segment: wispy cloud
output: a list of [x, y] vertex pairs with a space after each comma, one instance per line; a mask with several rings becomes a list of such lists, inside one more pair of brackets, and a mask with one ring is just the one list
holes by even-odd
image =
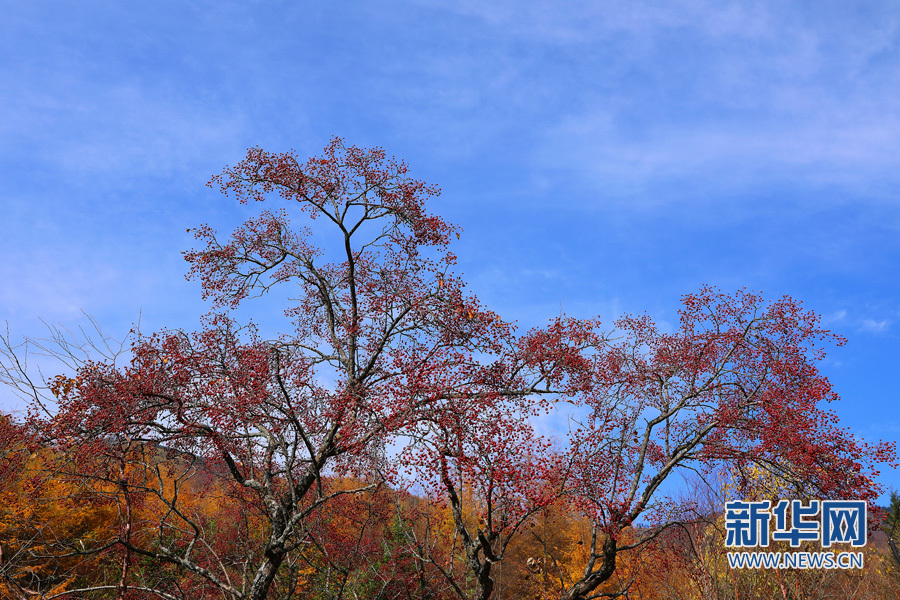
[[844, 321], [848, 313], [846, 309], [841, 309], [825, 315], [822, 318], [822, 323], [826, 325], [840, 323]]
[[136, 172], [148, 174], [172, 173], [206, 163], [210, 155], [230, 150], [233, 154], [239, 150], [239, 135], [244, 123], [241, 117], [182, 102], [134, 84], [93, 87], [81, 81], [74, 89], [64, 90], [44, 89], [15, 94], [6, 89], [2, 103], [8, 111], [0, 151], [11, 154], [18, 147], [31, 147], [31, 157], [41, 159], [43, 164], [60, 168], [71, 174], [81, 173], [107, 178], [127, 172], [133, 176]]
[[867, 318], [862, 320], [860, 327], [860, 332], [873, 333], [883, 333], [887, 331], [890, 325], [890, 320], [886, 319], [878, 320]]
[[512, 61], [521, 70], [496, 92], [512, 96], [525, 85], [545, 106], [557, 84], [570, 95], [553, 100], [553, 111], [543, 114], [532, 156], [537, 169], [563, 172], [561, 180], [574, 174], [611, 196], [656, 192], [666, 183], [686, 197], [707, 191], [733, 191], [768, 182], [843, 186], [881, 196], [900, 180], [900, 65], [896, 59], [900, 16], [885, 3], [860, 12], [835, 4], [827, 10], [808, 11], [782, 2], [676, 2], [605, 3], [575, 2], [564, 7], [548, 2], [425, 2], [471, 20], [494, 33], [500, 46], [556, 54], [562, 59], [555, 70], [531, 69], [527, 58]]

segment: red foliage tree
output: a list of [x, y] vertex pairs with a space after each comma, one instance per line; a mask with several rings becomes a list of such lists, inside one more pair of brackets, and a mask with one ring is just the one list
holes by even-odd
[[616, 322], [621, 336], [600, 345], [593, 357], [593, 386], [580, 399], [589, 415], [572, 435], [570, 485], [579, 507], [594, 520], [594, 534], [584, 576], [563, 594], [564, 600], [582, 600], [591, 596], [614, 573], [617, 553], [644, 544], [647, 538], [620, 544], [623, 530], [642, 517], [659, 528], [679, 520], [681, 507], [660, 500], [659, 488], [673, 473], [687, 469], [704, 472], [724, 463], [740, 469], [754, 464], [770, 473], [777, 481], [794, 485], [799, 497], [874, 499], [879, 495], [873, 463], [896, 460], [893, 444], [868, 445], [837, 426], [837, 416], [819, 405], [838, 399], [827, 380], [814, 366], [824, 355], [823, 343], [831, 341], [841, 344], [845, 341], [821, 328], [818, 317], [787, 297], [767, 304], [759, 295], [741, 291], [730, 296], [708, 287], [684, 297], [679, 326], [673, 333], [664, 333], [646, 317], [626, 317]]
[[416, 465], [416, 478], [430, 489], [432, 498], [449, 513], [450, 546], [431, 547], [425, 557], [438, 568], [460, 600], [486, 600], [491, 597], [494, 587], [493, 566], [503, 561], [512, 540], [533, 515], [555, 500], [554, 476], [548, 458], [548, 444], [534, 434], [521, 415], [508, 412], [509, 406], [501, 405], [446, 415], [435, 426], [434, 434], [410, 449], [409, 464]]
[[403, 455], [405, 465], [412, 467], [415, 478], [429, 489], [432, 498], [447, 508], [452, 522], [451, 545], [427, 554], [461, 600], [488, 600], [494, 591], [494, 567], [503, 561], [512, 541], [524, 530], [534, 515], [557, 501], [564, 492], [559, 474], [560, 461], [548, 440], [536, 435], [528, 419], [551, 411], [555, 402], [589, 391], [592, 381], [588, 353], [604, 339], [596, 332], [600, 321], [560, 317], [545, 328], [535, 329], [518, 338], [503, 336], [492, 362], [486, 365], [474, 384], [453, 391], [449, 396], [454, 405], [427, 414], [413, 430], [414, 442]]
[[329, 472], [354, 477], [372, 486], [390, 468], [383, 449], [395, 437], [486, 389], [486, 368], [475, 359], [477, 353], [497, 353], [511, 328], [464, 291], [462, 284], [450, 271], [455, 259], [446, 249], [457, 228], [425, 212], [424, 201], [439, 190], [409, 177], [406, 165], [386, 157], [382, 150], [348, 147], [335, 138], [321, 156], [300, 164], [293, 154], [272, 154], [253, 148], [243, 161], [213, 180], [242, 203], [276, 193], [312, 218], [325, 220], [333, 235], [314, 236], [308, 228], [291, 228], [287, 210], [267, 211], [243, 224], [223, 243], [206, 225], [195, 232], [205, 248], [185, 253], [192, 272], [217, 307], [236, 307], [243, 299], [269, 291], [273, 286], [291, 284], [292, 302], [284, 313], [293, 320], [294, 330], [275, 341], [263, 341], [249, 328], [241, 329], [227, 316], [209, 316], [204, 330], [192, 335], [174, 331], [136, 338], [127, 367], [106, 362], [82, 364], [74, 378], [64, 378], [53, 388], [60, 408], [45, 431], [72, 455], [117, 465], [130, 461], [135, 445], [158, 448], [191, 461], [199, 459], [206, 475], [227, 481], [231, 494], [262, 520], [261, 546], [248, 552], [255, 560], [240, 573], [217, 558], [203, 522], [182, 508], [178, 487], [122, 478], [121, 486], [131, 502], [146, 502], [148, 494], [168, 507], [154, 523], [124, 523], [119, 543], [129, 554], [174, 565], [231, 598], [265, 598], [287, 556], [309, 540], [308, 520], [320, 506], [352, 490], [328, 491], [321, 481]]

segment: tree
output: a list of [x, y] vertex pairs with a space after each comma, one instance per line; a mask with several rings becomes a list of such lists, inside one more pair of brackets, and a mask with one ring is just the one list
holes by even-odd
[[[493, 595], [495, 567], [503, 562], [510, 545], [537, 513], [544, 511], [564, 494], [560, 457], [549, 440], [535, 434], [528, 418], [550, 412], [554, 404], [588, 392], [592, 383], [588, 352], [604, 341], [598, 332], [599, 320], [557, 317], [547, 327], [534, 329], [519, 337], [503, 336], [493, 358], [479, 378], [479, 385], [452, 391], [453, 407], [428, 414], [413, 430], [413, 443], [404, 454], [404, 463], [411, 466], [418, 481], [426, 485], [434, 499], [445, 506], [450, 514], [452, 543], [449, 553], [441, 551], [442, 562], [430, 553], [427, 558], [439, 568], [460, 600], [486, 600]], [[462, 569], [455, 569], [456, 558], [462, 563]]]
[[[452, 540], [451, 548], [428, 552], [427, 559], [439, 568], [460, 600], [488, 600], [494, 591], [494, 567], [503, 561], [511, 542], [529, 520], [556, 499], [546, 442], [537, 437], [521, 416], [507, 412], [510, 406], [502, 406], [503, 412], [486, 407], [445, 416], [437, 428], [437, 434], [413, 447], [409, 462], [419, 467], [416, 472], [423, 484], [428, 485], [436, 502], [446, 507]], [[462, 562], [462, 569], [456, 569], [456, 562]]]
[[824, 356], [822, 342], [843, 340], [820, 327], [818, 317], [787, 297], [767, 304], [759, 295], [742, 291], [729, 295], [708, 287], [684, 297], [679, 326], [673, 333], [664, 333], [647, 317], [626, 317], [617, 321], [620, 336], [598, 348], [594, 356], [594, 385], [581, 401], [590, 414], [572, 434], [570, 487], [581, 508], [595, 523], [585, 575], [561, 596], [566, 600], [585, 600], [614, 574], [618, 553], [644, 545], [652, 536], [623, 544], [623, 532], [642, 518], [658, 531], [689, 517], [678, 504], [658, 501], [660, 487], [674, 472], [690, 470], [706, 474], [724, 463], [739, 472], [753, 466], [771, 475], [781, 485], [788, 485], [801, 497], [873, 499], [878, 495], [873, 462], [896, 461], [893, 444], [867, 445], [836, 425], [837, 417], [819, 405], [838, 399], [825, 377], [818, 372], [814, 363]]
[[92, 575], [105, 571], [109, 565], [103, 563], [97, 553], [83, 552], [94, 540], [107, 539], [114, 524], [114, 514], [110, 502], [99, 502], [81, 489], [76, 478], [68, 477], [60, 469], [49, 469], [48, 466], [64, 464], [64, 460], [51, 449], [38, 447], [25, 428], [15, 424], [8, 415], [0, 414], [0, 596], [19, 599], [38, 596], [52, 597], [78, 587]]
[[[483, 405], [499, 397], [481, 392], [494, 386], [487, 378], [491, 371], [474, 357], [497, 353], [511, 333], [510, 326], [479, 305], [450, 271], [455, 259], [446, 246], [459, 229], [425, 212], [424, 201], [439, 190], [409, 177], [407, 167], [379, 150], [350, 147], [334, 138], [321, 156], [301, 164], [293, 154], [272, 154], [253, 148], [242, 162], [213, 179], [242, 203], [275, 193], [313, 219], [324, 219], [333, 236], [313, 235], [309, 228], [291, 228], [287, 210], [267, 211], [243, 224], [223, 243], [207, 225], [195, 231], [204, 247], [184, 254], [215, 308], [231, 308], [276, 286], [294, 284], [286, 313], [295, 328], [277, 340], [267, 341], [222, 313], [208, 316], [203, 331], [191, 334], [173, 330], [134, 338], [127, 364], [118, 368], [113, 361], [81, 362], [74, 377], [60, 378], [51, 389], [60, 408], [41, 429], [70, 456], [106, 471], [116, 467], [125, 508], [152, 501], [167, 507], [153, 522], [138, 522], [124, 509], [117, 546], [124, 549], [123, 583], [133, 556], [171, 564], [229, 598], [264, 599], [287, 557], [310, 540], [309, 520], [326, 504], [340, 496], [372, 488], [392, 470], [384, 448], [400, 435], [409, 433], [426, 418], [434, 423], [472, 397]], [[239, 570], [217, 555], [206, 524], [185, 507], [181, 488], [199, 471], [226, 489], [230, 498], [261, 521], [262, 538], [247, 551], [253, 562]], [[170, 485], [153, 482], [156, 465], [146, 457], [160, 451], [191, 465]], [[356, 490], [329, 491], [323, 480], [331, 472], [365, 482]]]
[[900, 548], [898, 548], [898, 538], [900, 538], [900, 497], [896, 490], [891, 490], [890, 497], [890, 503], [885, 516], [885, 531], [892, 558], [895, 564], [895, 568], [900, 569]]

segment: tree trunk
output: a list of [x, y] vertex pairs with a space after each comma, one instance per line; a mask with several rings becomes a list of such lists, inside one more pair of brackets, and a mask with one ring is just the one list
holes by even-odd
[[489, 560], [485, 560], [478, 574], [477, 600], [489, 600], [493, 592], [494, 582], [490, 575], [492, 564]]
[[265, 559], [263, 563], [257, 571], [250, 589], [248, 596], [251, 600], [265, 600], [269, 589], [285, 556], [284, 552], [276, 552], [268, 549], [265, 553]]
[[590, 573], [577, 582], [562, 595], [560, 600], [584, 600], [592, 592], [603, 583], [609, 579], [615, 571], [617, 547], [615, 539], [608, 534], [603, 544], [602, 555], [603, 561], [599, 569]]

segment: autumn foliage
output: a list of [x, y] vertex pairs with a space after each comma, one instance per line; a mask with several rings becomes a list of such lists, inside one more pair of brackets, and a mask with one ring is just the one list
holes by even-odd
[[[825, 405], [839, 398], [817, 366], [827, 347], [844, 341], [821, 327], [819, 317], [788, 297], [770, 301], [744, 290], [729, 294], [707, 287], [683, 297], [678, 325], [664, 330], [646, 316], [625, 316], [604, 330], [598, 320], [555, 317], [546, 326], [523, 332], [480, 303], [454, 271], [455, 257], [449, 249], [462, 230], [425, 210], [439, 189], [410, 177], [408, 167], [377, 149], [353, 148], [337, 138], [310, 160], [255, 149], [210, 182], [240, 202], [279, 203], [223, 236], [205, 224], [194, 231], [200, 247], [184, 254], [212, 309], [200, 331], [135, 332], [122, 354], [78, 358], [73, 370], [45, 381], [29, 377], [16, 347], [5, 339], [2, 381], [33, 400], [26, 423], [0, 418], [0, 594], [13, 598], [86, 597], [258, 600], [265, 598], [376, 599], [600, 598], [750, 598], [751, 589], [803, 595], [812, 584], [786, 573], [757, 586], [721, 569], [721, 541], [713, 513], [671, 491], [687, 472], [714, 483], [719, 473], [729, 472], [729, 498], [779, 489], [797, 497], [877, 499], [876, 464], [896, 460], [892, 444], [867, 444], [842, 429]], [[284, 295], [285, 331], [276, 339], [264, 339], [252, 323], [238, 323], [235, 309], [268, 292]], [[553, 440], [538, 435], [533, 426], [549, 412], [570, 420]], [[888, 570], [873, 575], [871, 590], [891, 590]], [[845, 580], [828, 580], [849, 594]]]

